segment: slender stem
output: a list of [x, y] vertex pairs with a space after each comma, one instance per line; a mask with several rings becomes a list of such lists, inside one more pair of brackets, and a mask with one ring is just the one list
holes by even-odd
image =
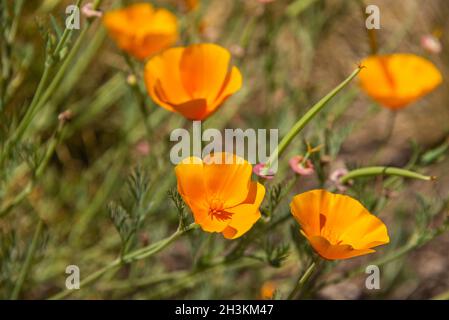
[[[44, 90], [45, 85], [50, 75], [50, 71], [53, 64], [51, 57], [47, 57], [47, 60], [45, 64], [45, 68], [36, 92], [31, 103], [22, 119], [9, 140], [7, 141], [0, 157], [0, 165], [4, 163], [5, 158], [9, 155], [11, 148], [16, 141], [20, 140], [25, 133], [36, 113], [47, 101], [54, 92], [64, 76], [67, 69], [72, 65], [77, 53], [87, 34], [91, 21], [89, 21], [87, 27], [83, 29], [61, 66], [46, 89]], [[96, 0], [93, 5], [95, 10], [101, 3], [101, 0]], [[66, 41], [67, 36], [61, 39], [56, 48], [59, 50], [58, 46], [62, 41]]]
[[391, 112], [390, 110], [386, 134], [383, 140], [383, 144], [386, 146], [391, 139], [395, 128], [395, 126], [398, 113], [398, 112], [393, 110]]
[[[42, 95], [39, 95], [37, 100], [35, 104], [29, 107], [25, 116], [22, 120], [19, 126], [14, 134], [14, 141], [19, 140], [23, 136], [25, 132], [35, 115], [38, 110], [45, 104], [55, 91], [61, 82], [68, 68], [72, 66], [77, 54], [84, 40], [88, 33], [89, 27], [91, 25], [91, 21], [88, 21], [87, 27], [82, 30], [80, 34], [72, 48], [50, 83]], [[101, 1], [96, 0], [93, 5], [95, 10], [101, 3]]]
[[211, 281], [208, 279], [220, 272], [224, 272], [228, 273], [234, 270], [245, 268], [249, 268], [253, 271], [264, 264], [257, 261], [246, 259], [244, 260], [240, 259], [235, 261], [223, 261], [212, 264], [203, 269], [193, 271], [192, 273], [184, 277], [180, 277], [176, 279], [162, 288], [154, 290], [150, 294], [149, 299], [158, 299], [172, 297], [177, 293], [184, 289], [193, 287], [197, 282]]
[[382, 154], [382, 152], [388, 145], [393, 136], [396, 120], [398, 113], [397, 111], [389, 110], [387, 125], [385, 129], [386, 132], [385, 135], [380, 142], [380, 143], [375, 154], [371, 157], [371, 163], [376, 164], [374, 163], [378, 163], [379, 158]]
[[297, 282], [294, 288], [288, 297], [288, 300], [293, 300], [297, 295], [301, 289], [305, 284], [311, 276], [315, 270], [317, 265], [317, 261], [313, 261], [309, 267], [306, 270], [300, 277]]
[[359, 66], [356, 70], [354, 70], [348, 78], [347, 78], [313, 106], [307, 111], [305, 115], [300, 118], [290, 130], [283, 138], [280, 143], [273, 152], [270, 156], [265, 167], [265, 170], [269, 171], [269, 169], [277, 160], [282, 154], [297, 134], [299, 134], [304, 127], [323, 109], [332, 98], [336, 95], [355, 77], [356, 77], [363, 67]]
[[[197, 224], [193, 223], [184, 229], [179, 229], [173, 234], [169, 237], [146, 247], [136, 250], [117, 259], [113, 261], [109, 264], [88, 276], [80, 283], [80, 287], [86, 286], [100, 278], [100, 277], [106, 273], [122, 266], [122, 265], [131, 263], [135, 261], [144, 259], [149, 257], [161, 251], [172, 243], [180, 237], [185, 234], [189, 231], [195, 229], [199, 227]], [[63, 299], [73, 293], [73, 289], [72, 291], [67, 289], [56, 294], [49, 298], [51, 300]]]
[[[60, 40], [57, 45], [53, 53], [54, 56], [57, 56], [63, 48], [63, 47], [66, 43], [70, 35], [72, 34], [73, 30], [74, 29], [69, 28], [65, 28]], [[75, 4], [76, 7], [79, 7], [81, 2], [81, 0], [78, 0]], [[67, 17], [67, 19], [71, 18], [77, 13], [75, 12], [74, 12], [71, 17]]]
[[47, 167], [50, 160], [54, 153], [57, 146], [61, 140], [62, 132], [65, 122], [60, 122], [54, 134], [49, 143], [49, 145], [46, 151], [43, 159], [37, 168], [33, 178], [21, 192], [10, 202], [0, 207], [0, 217], [2, 217], [9, 213], [14, 207], [20, 203], [30, 194], [33, 189], [36, 182], [42, 175]]
[[0, 164], [3, 164], [6, 158], [10, 151], [13, 144], [20, 138], [20, 134], [24, 129], [25, 119], [29, 118], [29, 115], [39, 100], [50, 75], [51, 64], [46, 62], [45, 65], [44, 71], [42, 75], [37, 88], [30, 105], [27, 110], [23, 118], [18, 127], [14, 132], [11, 138], [7, 141], [0, 157]]
[[11, 300], [16, 300], [19, 295], [24, 282], [30, 270], [31, 266], [37, 246], [38, 241], [41, 236], [43, 230], [44, 224], [42, 219], [39, 219], [39, 221], [34, 234], [29, 248], [27, 254], [24, 264], [20, 272], [18, 279], [11, 295]]
[[[139, 86], [138, 82], [134, 83], [128, 83], [131, 88], [134, 94], [137, 99], [137, 102], [145, 127], [148, 136], [151, 136], [152, 132], [152, 129], [148, 122], [149, 112], [146, 105], [145, 100], [145, 96], [142, 92]], [[130, 57], [127, 53], [123, 53], [123, 55], [127, 64], [131, 70], [132, 74], [136, 77], [138, 76], [137, 71]]]
[[416, 179], [428, 181], [434, 180], [437, 178], [433, 176], [426, 176], [412, 171], [399, 168], [379, 166], [374, 167], [369, 167], [358, 169], [351, 171], [341, 178], [341, 183], [345, 183], [352, 179], [363, 177], [378, 176], [382, 176], [386, 175], [393, 176], [400, 176], [406, 178]]
[[[377, 37], [376, 33], [376, 29], [372, 28], [370, 29], [366, 28], [369, 43], [370, 49], [372, 55], [376, 55], [378, 51]], [[366, 10], [366, 5], [364, 1], [363, 0], [359, 0], [359, 5], [364, 19], [368, 19], [369, 15], [365, 10]]]
[[60, 121], [56, 130], [53, 136], [50, 141], [43, 159], [39, 165], [37, 169], [35, 174], [36, 178], [40, 178], [44, 172], [48, 165], [48, 164], [56, 149], [61, 140], [63, 128], [64, 128], [65, 121]]

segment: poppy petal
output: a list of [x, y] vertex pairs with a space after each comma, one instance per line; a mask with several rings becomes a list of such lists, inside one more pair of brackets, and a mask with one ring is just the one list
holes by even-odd
[[320, 218], [321, 196], [321, 190], [314, 190], [302, 194], [296, 195], [293, 199], [290, 205], [291, 210], [293, 215], [302, 228], [306, 234], [311, 235], [320, 235]]
[[351, 245], [341, 244], [343, 245], [332, 245], [326, 238], [319, 236], [314, 236], [307, 239], [318, 254], [325, 259], [330, 260], [335, 260], [346, 259], [358, 256], [364, 255], [375, 252], [375, 250], [369, 249], [362, 249], [358, 250], [354, 249]]
[[230, 57], [229, 51], [215, 44], [200, 44], [187, 47], [183, 52], [180, 63], [181, 75], [181, 80], [186, 90], [192, 99], [206, 99], [209, 105], [213, 102], [224, 82], [227, 76], [228, 72]]
[[[145, 67], [145, 72], [144, 74], [146, 87], [149, 92], [151, 97], [159, 104], [167, 104], [171, 109], [173, 104], [183, 104], [191, 99], [184, 87], [181, 81], [179, 66], [182, 54], [184, 49], [182, 48], [171, 48], [156, 56], [148, 61]], [[163, 99], [160, 99], [160, 95], [155, 97], [155, 90], [156, 85], [160, 86], [164, 93]]]
[[185, 159], [179, 164], [175, 168], [175, 172], [177, 179], [178, 187], [178, 191], [182, 196], [187, 198], [196, 203], [202, 202], [207, 203], [204, 196], [207, 192], [206, 185], [204, 179], [204, 173], [203, 164], [200, 158], [194, 157], [190, 157]]
[[242, 76], [238, 68], [234, 66], [228, 74], [222, 88], [216, 98], [215, 101], [208, 110], [210, 112], [214, 111], [217, 107], [224, 103], [227, 98], [239, 90], [242, 86]]
[[257, 221], [261, 216], [259, 209], [260, 205], [264, 199], [265, 193], [265, 188], [262, 184], [255, 182], [251, 182], [251, 190], [247, 199], [249, 199], [244, 203], [236, 206], [225, 210], [233, 214], [230, 222], [227, 229], [223, 234], [226, 238], [231, 239], [235, 239], [241, 236], [249, 230]]
[[208, 115], [206, 111], [207, 107], [207, 103], [205, 99], [195, 99], [181, 104], [175, 105], [173, 105], [173, 109], [180, 113], [181, 114], [186, 118], [190, 120], [202, 120], [208, 116], [206, 115]]
[[154, 9], [149, 3], [141, 3], [131, 5], [125, 8], [106, 12], [102, 20], [110, 35], [121, 49], [142, 60], [159, 51], [169, 47], [177, 41], [178, 37], [178, 25], [176, 16], [167, 10], [163, 9]]
[[192, 211], [194, 216], [195, 222], [199, 224], [204, 231], [211, 232], [222, 232], [230, 222], [229, 220], [221, 220], [216, 218], [209, 214], [209, 205], [207, 201], [207, 194], [208, 194], [204, 180], [204, 172], [202, 160], [196, 157], [188, 157], [175, 167], [175, 171], [178, 183], [178, 191], [186, 203]]
[[314, 190], [295, 196], [291, 204], [292, 213], [300, 225], [302, 234], [307, 238], [314, 249], [323, 257], [330, 260], [341, 259], [345, 259], [374, 252], [371, 248], [380, 245], [388, 243], [389, 239], [387, 229], [382, 221], [367, 211], [360, 202], [348, 196], [338, 194], [334, 194], [325, 190]]
[[398, 109], [404, 107], [420, 98], [436, 88], [442, 81], [442, 76], [439, 70], [428, 60], [416, 55], [396, 53], [397, 54], [370, 56], [362, 61], [362, 65], [366, 67], [360, 74], [360, 83], [362, 88], [368, 95], [381, 104], [392, 109]]
[[249, 192], [252, 167], [246, 160], [233, 154], [227, 153], [217, 153], [204, 158], [204, 164], [205, 183], [210, 197], [223, 201], [224, 208], [230, 208], [243, 202], [246, 198]]

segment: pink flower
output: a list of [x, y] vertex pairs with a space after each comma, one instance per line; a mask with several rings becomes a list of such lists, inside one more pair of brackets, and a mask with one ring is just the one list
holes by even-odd
[[340, 192], [345, 192], [347, 189], [347, 187], [343, 184], [340, 182], [341, 178], [347, 174], [348, 172], [349, 171], [345, 168], [339, 168], [332, 172], [329, 178], [330, 180]]
[[[264, 178], [265, 179], [270, 180], [274, 178], [274, 174], [273, 170], [269, 169], [267, 171], [266, 166], [266, 164], [262, 163], [258, 163], [260, 164], [256, 164], [253, 168], [253, 173], [260, 177]], [[263, 172], [266, 171], [268, 172]]]
[[442, 47], [441, 43], [438, 38], [432, 35], [423, 35], [421, 39], [421, 46], [427, 51], [434, 54], [438, 54], [442, 51]]
[[315, 172], [314, 167], [311, 161], [308, 158], [303, 164], [304, 157], [302, 156], [293, 156], [289, 161], [290, 166], [293, 171], [302, 176], [307, 176], [311, 175]]
[[147, 156], [150, 152], [150, 147], [149, 143], [143, 140], [140, 140], [135, 147], [135, 151], [136, 151], [138, 155], [143, 156]]
[[88, 18], [98, 17], [99, 19], [103, 15], [101, 11], [95, 10], [94, 9], [93, 4], [90, 2], [83, 6], [81, 12], [82, 10], [83, 15], [87, 17]]

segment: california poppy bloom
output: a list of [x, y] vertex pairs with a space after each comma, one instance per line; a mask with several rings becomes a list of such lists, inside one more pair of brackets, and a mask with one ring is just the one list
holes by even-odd
[[235, 155], [228, 153], [217, 153], [208, 156], [203, 160], [196, 157], [187, 158], [175, 167], [178, 185], [178, 191], [193, 213], [195, 221], [205, 232], [221, 232], [226, 239], [234, 239], [240, 237], [250, 229], [261, 216], [259, 208], [265, 194], [264, 186], [256, 182], [251, 181], [252, 166], [247, 161]]
[[371, 56], [362, 61], [362, 65], [366, 67], [360, 74], [361, 87], [369, 96], [382, 105], [388, 108], [395, 110], [403, 108], [434, 90], [442, 81], [442, 76], [439, 70], [429, 61], [416, 55], [410, 54], [392, 54], [388, 55], [379, 55]]
[[103, 21], [110, 35], [121, 49], [142, 60], [156, 53], [173, 45], [178, 40], [178, 25], [176, 16], [167, 10], [163, 9], [155, 9], [148, 3], [137, 3], [129, 6], [123, 9], [115, 10], [105, 13]]
[[203, 120], [216, 111], [221, 104], [231, 95], [240, 89], [242, 82], [242, 77], [237, 67], [230, 67], [230, 53], [226, 49], [214, 44], [196, 44], [185, 48], [181, 47], [168, 49], [149, 60], [145, 67], [145, 82], [147, 90], [154, 102], [167, 110], [180, 113], [189, 120]]
[[290, 205], [293, 216], [301, 226], [301, 232], [308, 240], [311, 245], [318, 254], [325, 259], [330, 260], [346, 259], [375, 252], [372, 248], [389, 242], [389, 238], [386, 226], [380, 219], [370, 213], [356, 200], [348, 196], [338, 194], [334, 194], [324, 190], [314, 190], [302, 194], [296, 195]]

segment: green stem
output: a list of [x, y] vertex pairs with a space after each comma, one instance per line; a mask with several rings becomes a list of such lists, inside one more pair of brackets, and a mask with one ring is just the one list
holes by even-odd
[[433, 176], [426, 176], [412, 171], [399, 168], [379, 166], [374, 167], [369, 167], [358, 169], [351, 171], [341, 178], [341, 183], [345, 183], [352, 179], [363, 177], [380, 176], [388, 175], [391, 176], [400, 176], [406, 178], [416, 179], [428, 181], [434, 180], [437, 178]]
[[356, 77], [363, 67], [359, 66], [356, 70], [354, 70], [348, 78], [347, 78], [313, 106], [307, 111], [305, 115], [301, 117], [284, 137], [274, 151], [270, 156], [265, 167], [267, 171], [285, 150], [297, 134], [299, 134], [304, 127], [326, 106], [328, 102], [344, 88], [355, 77]]
[[153, 290], [150, 294], [149, 299], [159, 299], [172, 297], [179, 292], [188, 288], [193, 288], [198, 282], [211, 281], [216, 278], [218, 273], [224, 272], [228, 273], [242, 268], [249, 268], [253, 271], [264, 265], [258, 261], [243, 259], [236, 261], [223, 261], [212, 264], [203, 269], [193, 271], [192, 273], [184, 277], [180, 277], [160, 288]]
[[[62, 49], [63, 49], [63, 47], [66, 43], [70, 35], [72, 34], [73, 30], [74, 29], [65, 28], [60, 40], [57, 45], [53, 53], [53, 56], [57, 57]], [[79, 9], [81, 1], [81, 0], [78, 0], [75, 4]], [[72, 15], [72, 16], [75, 15], [75, 11]], [[69, 19], [69, 17], [66, 18]]]
[[134, 94], [137, 99], [137, 103], [147, 132], [148, 137], [150, 137], [152, 133], [152, 129], [148, 122], [148, 118], [150, 114], [148, 109], [147, 109], [145, 100], [146, 98], [139, 85], [138, 74], [133, 62], [130, 57], [127, 53], [123, 53], [124, 58], [132, 73], [136, 78], [136, 83], [129, 83], [129, 87], [130, 86]]
[[[46, 60], [44, 71], [33, 99], [24, 116], [8, 141], [7, 141], [0, 157], [0, 165], [2, 165], [9, 154], [11, 149], [15, 142], [21, 139], [32, 121], [36, 113], [48, 100], [55, 91], [57, 87], [61, 82], [67, 69], [72, 65], [77, 53], [87, 34], [91, 21], [88, 21], [88, 25], [80, 34], [71, 50], [47, 88], [44, 90], [45, 85], [49, 78], [51, 69], [53, 65], [53, 61], [52, 57], [47, 57], [47, 62]], [[63, 42], [66, 42], [68, 35], [63, 36], [56, 48], [55, 52], [57, 54]], [[95, 9], [101, 4], [101, 0], [98, 0], [94, 2], [93, 8]]]
[[[157, 253], [161, 251], [183, 235], [189, 231], [195, 229], [199, 227], [197, 224], [193, 223], [183, 230], [179, 229], [173, 234], [169, 237], [146, 247], [136, 250], [119, 258], [85, 278], [80, 284], [80, 288], [90, 284], [98, 279], [106, 273], [117, 268], [121, 267], [122, 265], [131, 263], [135, 261], [144, 259], [152, 256]], [[49, 298], [51, 300], [63, 299], [73, 293], [73, 289], [72, 291], [67, 289]]]
[[[68, 55], [55, 75], [49, 85], [43, 93], [38, 95], [36, 102], [29, 107], [25, 116], [22, 120], [13, 136], [14, 137], [13, 142], [20, 140], [26, 131], [35, 115], [40, 108], [45, 104], [55, 91], [59, 85], [62, 81], [68, 68], [72, 66], [78, 52], [84, 40], [88, 33], [89, 27], [93, 21], [88, 21], [87, 27], [82, 30], [80, 34], [75, 43], [71, 49]], [[94, 1], [94, 10], [98, 7], [101, 1]], [[47, 73], [48, 71], [46, 67]]]
[[65, 122], [60, 122], [57, 129], [54, 134], [49, 143], [49, 145], [46, 151], [43, 159], [37, 168], [35, 174], [33, 178], [21, 192], [10, 202], [0, 207], [0, 217], [2, 217], [9, 213], [14, 207], [20, 203], [30, 194], [33, 189], [36, 182], [42, 175], [47, 167], [49, 162], [55, 151], [55, 150], [61, 139], [62, 133], [64, 126]]
[[14, 132], [11, 139], [7, 140], [6, 144], [2, 151], [0, 159], [0, 164], [3, 164], [6, 158], [10, 151], [12, 146], [21, 136], [20, 132], [24, 131], [25, 122], [24, 120], [28, 118], [32, 110], [34, 110], [35, 106], [39, 100], [50, 75], [51, 64], [46, 61], [44, 71], [42, 75], [37, 88], [30, 105], [27, 110], [23, 119], [20, 123], [18, 127]]
[[43, 220], [39, 218], [39, 221], [32, 239], [32, 241], [28, 250], [26, 258], [18, 279], [11, 295], [11, 300], [16, 300], [19, 295], [24, 282], [30, 270], [31, 266], [37, 246], [38, 241], [42, 233], [44, 225]]
[[315, 270], [317, 265], [317, 261], [313, 261], [309, 267], [306, 270], [300, 277], [297, 282], [294, 288], [288, 297], [288, 300], [293, 300], [297, 295], [301, 289], [312, 275]]

